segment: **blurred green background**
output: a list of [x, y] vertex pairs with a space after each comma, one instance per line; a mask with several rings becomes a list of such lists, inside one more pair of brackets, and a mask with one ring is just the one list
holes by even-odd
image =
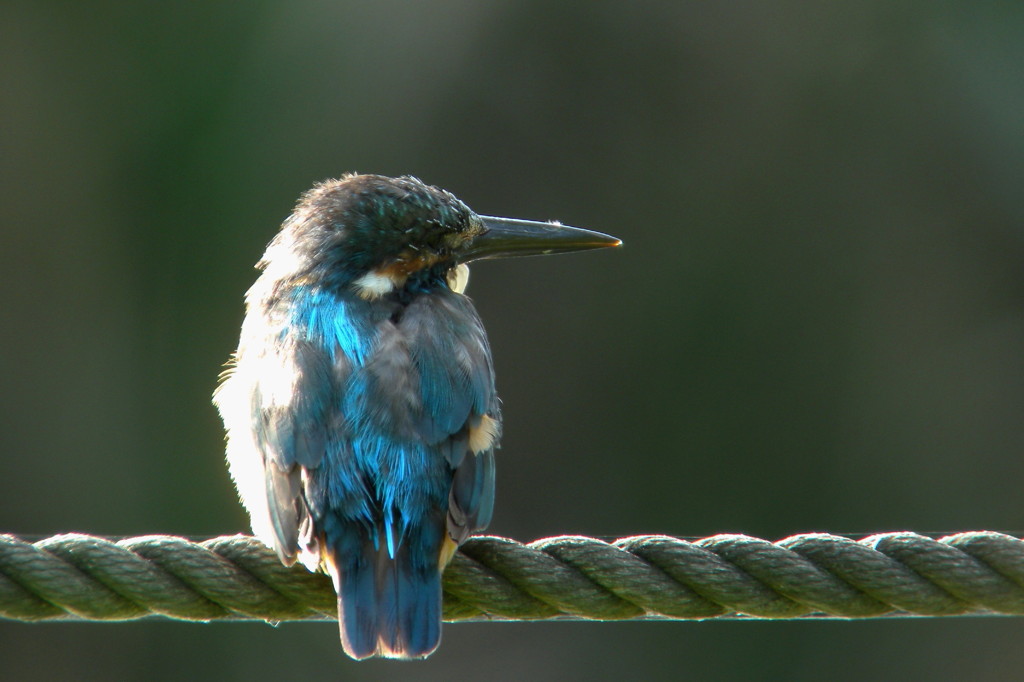
[[[627, 242], [618, 252], [480, 264], [469, 287], [491, 335], [506, 418], [493, 532], [526, 540], [564, 532], [614, 537], [656, 532], [693, 536], [736, 531], [776, 539], [796, 532], [950, 531], [980, 528], [1024, 533], [1024, 78], [1024, 8], [1018, 3], [860, 3], [302, 2], [144, 3], [2, 2], [0, 14], [0, 268], [4, 311], [0, 334], [0, 530], [38, 536], [69, 530], [119, 536], [163, 532], [200, 537], [242, 531], [248, 526], [222, 462], [222, 432], [209, 398], [221, 365], [235, 345], [252, 266], [299, 194], [316, 181], [350, 171], [416, 175], [452, 191], [480, 213], [565, 222], [612, 233]], [[0, 624], [0, 678], [13, 680], [540, 679], [1011, 679], [1024, 667], [1024, 618], [881, 622], [460, 624], [446, 627], [443, 648], [424, 664], [353, 663], [342, 656], [333, 624]]]

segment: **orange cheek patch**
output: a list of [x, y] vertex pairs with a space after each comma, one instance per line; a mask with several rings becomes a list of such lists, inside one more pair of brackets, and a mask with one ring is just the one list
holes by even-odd
[[413, 257], [406, 253], [390, 264], [370, 271], [355, 280], [353, 284], [356, 291], [361, 297], [367, 300], [374, 300], [404, 286], [407, 279], [412, 273], [434, 264], [441, 258], [435, 254], [417, 254]]
[[392, 263], [377, 270], [376, 272], [395, 278], [402, 278], [403, 280], [413, 273], [435, 264], [440, 260], [440, 256], [434, 253], [428, 252], [417, 252], [415, 253], [405, 252], [396, 260]]

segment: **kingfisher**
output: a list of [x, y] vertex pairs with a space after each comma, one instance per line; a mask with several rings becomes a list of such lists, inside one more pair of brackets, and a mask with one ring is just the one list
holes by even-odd
[[495, 452], [501, 432], [501, 414], [488, 338], [466, 291], [469, 262], [492, 258], [560, 253], [620, 245], [615, 237], [559, 224], [478, 215], [452, 194], [414, 178], [353, 174], [318, 184], [302, 196], [256, 266], [263, 272], [248, 291], [240, 341], [213, 397], [226, 429], [228, 467], [256, 536], [274, 549], [285, 566], [300, 561], [310, 570], [329, 573], [337, 593], [341, 643], [349, 657], [425, 658], [439, 646], [441, 633], [442, 601], [441, 574], [461, 542], [490, 523], [494, 504]]

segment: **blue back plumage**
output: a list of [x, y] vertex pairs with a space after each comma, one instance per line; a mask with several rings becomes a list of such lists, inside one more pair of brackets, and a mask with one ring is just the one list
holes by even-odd
[[469, 452], [469, 434], [485, 415], [498, 419], [499, 410], [489, 349], [483, 327], [469, 300], [440, 283], [433, 291], [421, 291], [410, 299], [366, 300], [349, 291], [306, 285], [275, 289], [274, 303], [263, 310], [263, 333], [273, 338], [274, 361], [292, 383], [282, 401], [276, 373], [256, 378], [252, 396], [253, 422], [267, 470], [267, 493], [277, 548], [285, 560], [305, 551], [318, 553], [336, 580], [345, 647], [355, 659], [373, 655], [417, 657], [431, 653], [440, 639], [442, 549], [447, 537], [460, 542], [470, 533], [487, 525], [493, 505], [493, 443], [480, 453]]

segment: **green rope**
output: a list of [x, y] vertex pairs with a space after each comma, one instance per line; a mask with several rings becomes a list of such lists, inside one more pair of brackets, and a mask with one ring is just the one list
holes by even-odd
[[[444, 578], [446, 620], [587, 618], [604, 619], [798, 618], [807, 616], [853, 618], [906, 615], [1024, 614], [1024, 541], [994, 532], [966, 532], [936, 540], [909, 532], [877, 534], [859, 541], [827, 534], [796, 535], [775, 543], [740, 535], [719, 535], [690, 542], [666, 536], [634, 536], [611, 542], [576, 536], [548, 538], [526, 545], [500, 537], [472, 537], [455, 557]], [[197, 543], [173, 536], [144, 536], [115, 541], [79, 534], [65, 534], [30, 543], [11, 535], [0, 535], [0, 618], [28, 621], [61, 620], [128, 620], [157, 615], [195, 621], [254, 619], [270, 621], [334, 619], [336, 599], [328, 577], [282, 566], [274, 553], [253, 538], [240, 535], [215, 538]]]

